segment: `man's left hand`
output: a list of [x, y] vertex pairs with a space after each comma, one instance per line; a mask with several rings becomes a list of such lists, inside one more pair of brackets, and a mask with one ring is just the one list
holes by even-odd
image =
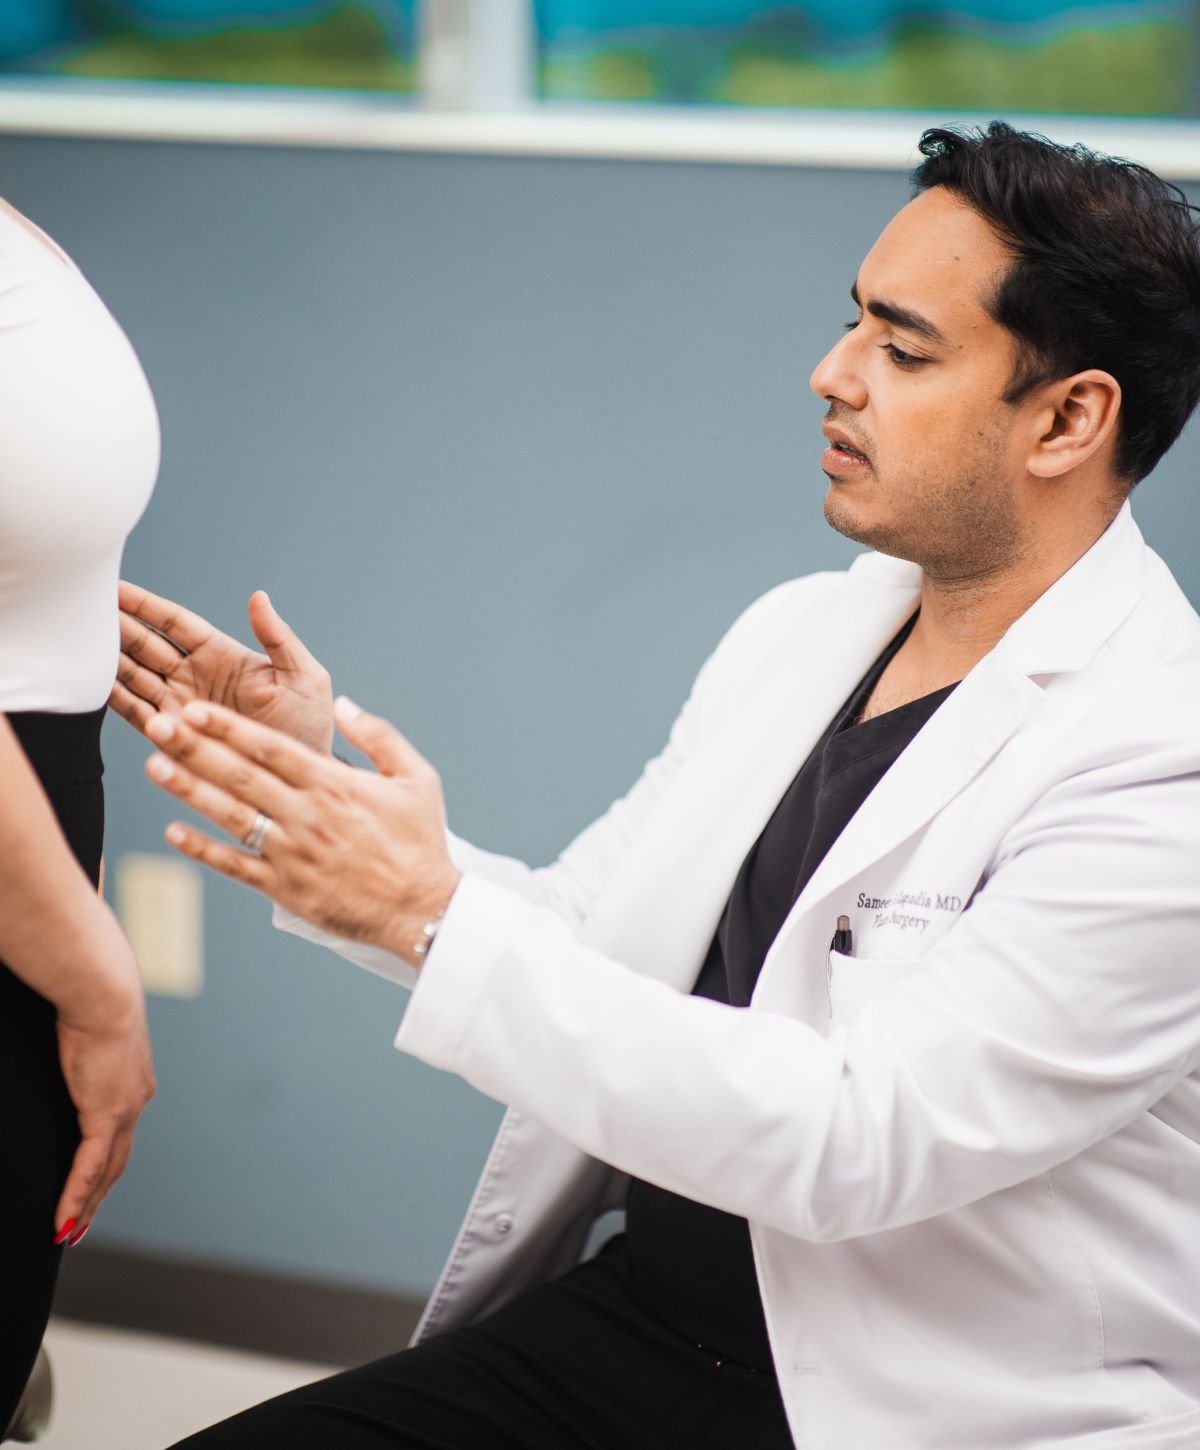
[[329, 932], [381, 947], [419, 967], [423, 927], [444, 912], [461, 876], [446, 849], [446, 819], [440, 780], [435, 770], [394, 727], [342, 698], [335, 705], [335, 720], [345, 737], [371, 759], [379, 775], [320, 755], [282, 733], [213, 704], [188, 704], [181, 716], [161, 713], [148, 722], [145, 733], [161, 750], [146, 763], [149, 777], [244, 845], [257, 839], [257, 851], [230, 846], [176, 821], [167, 828], [166, 839], [182, 853], [231, 878], [258, 889], [280, 905]]

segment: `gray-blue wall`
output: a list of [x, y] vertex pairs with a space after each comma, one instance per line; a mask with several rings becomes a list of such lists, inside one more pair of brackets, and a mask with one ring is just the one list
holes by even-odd
[[[907, 192], [900, 174], [7, 138], [0, 139], [0, 190], [72, 251], [136, 343], [159, 400], [166, 443], [160, 487], [127, 552], [127, 575], [183, 600], [245, 638], [244, 600], [263, 585], [349, 694], [397, 722], [442, 769], [454, 827], [483, 844], [541, 862], [622, 790], [661, 740], [705, 652], [741, 606], [781, 578], [846, 562], [855, 551], [821, 521], [820, 410], [807, 376], [848, 315], [847, 289], [860, 258]], [[134, 1164], [98, 1220], [95, 1239], [114, 1245], [415, 1293], [428, 1287], [451, 1238], [499, 1111], [459, 1083], [399, 1056], [389, 1045], [403, 1005], [400, 991], [271, 929], [264, 902], [217, 879], [206, 880], [207, 988], [198, 1001], [151, 1003], [160, 1091], [140, 1130]], [[1195, 441], [1186, 439], [1135, 497], [1139, 520], [1195, 600], [1200, 600], [1200, 526]], [[109, 854], [158, 849], [170, 808], [140, 774], [147, 747], [118, 720], [108, 722]]]

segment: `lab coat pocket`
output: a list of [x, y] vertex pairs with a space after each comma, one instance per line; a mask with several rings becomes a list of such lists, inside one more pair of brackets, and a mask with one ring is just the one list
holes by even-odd
[[917, 959], [879, 956], [871, 957], [854, 957], [835, 951], [829, 951], [828, 984], [831, 1022], [847, 1026], [855, 1020], [868, 1002], [885, 996], [917, 967]]

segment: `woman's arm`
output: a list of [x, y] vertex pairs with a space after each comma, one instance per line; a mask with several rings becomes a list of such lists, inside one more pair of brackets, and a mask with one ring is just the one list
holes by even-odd
[[57, 1009], [60, 1059], [66, 1083], [79, 1114], [82, 1138], [55, 1215], [56, 1234], [71, 1220], [76, 1239], [127, 1162], [136, 1120], [154, 1092], [154, 1081], [140, 979], [134, 956], [112, 913], [97, 895], [66, 843], [53, 812], [6, 718], [0, 716], [0, 933], [0, 959], [20, 979]]

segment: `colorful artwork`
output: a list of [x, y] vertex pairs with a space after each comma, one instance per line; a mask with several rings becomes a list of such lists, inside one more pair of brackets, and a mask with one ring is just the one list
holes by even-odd
[[[717, 105], [1185, 116], [1200, 114], [1200, 16], [1191, 0], [1128, 0], [1087, 5], [1064, 0], [960, 0], [952, 5], [905, 0], [532, 0], [539, 37], [539, 91], [547, 99]], [[356, 89], [409, 94], [417, 89], [417, 17], [419, 0], [0, 0], [0, 73]]]
[[536, 0], [542, 42], [541, 91], [548, 98], [804, 107], [901, 108], [1174, 116], [1197, 114], [1197, 54], [1200, 31], [1194, 6], [1183, 0], [1142, 0], [1084, 5], [1053, 0], [962, 0], [952, 5], [883, 0], [806, 0]]
[[0, 68], [7, 73], [354, 89], [406, 93], [416, 89], [416, 0], [240, 0], [237, 4], [216, 0], [4, 0], [0, 7]]

